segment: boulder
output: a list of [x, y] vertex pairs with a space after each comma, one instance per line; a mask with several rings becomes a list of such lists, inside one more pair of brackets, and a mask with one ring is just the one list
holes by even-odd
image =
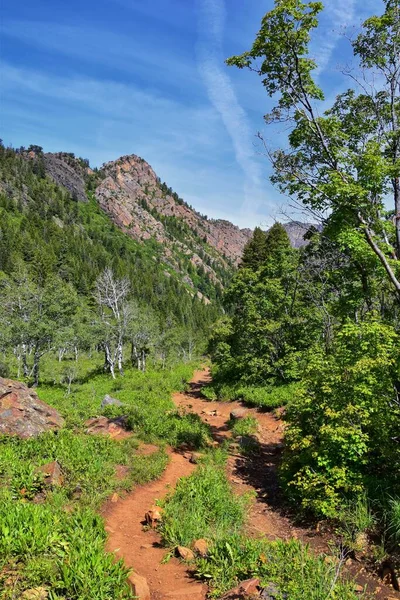
[[126, 427], [126, 417], [124, 416], [119, 417], [111, 419], [104, 416], [92, 418], [84, 422], [87, 428], [86, 433], [92, 435], [106, 435], [112, 438], [118, 438], [116, 437], [126, 436], [128, 433]]
[[60, 487], [64, 484], [64, 480], [60, 465], [57, 461], [53, 461], [42, 466], [38, 467], [37, 472], [44, 474], [44, 482], [46, 486], [53, 487]]
[[195, 556], [193, 552], [193, 551], [186, 547], [181, 546], [177, 546], [177, 553], [179, 557], [186, 561], [190, 561], [194, 560]]
[[30, 388], [23, 383], [0, 377], [0, 434], [15, 436], [25, 439], [35, 437], [46, 431], [60, 428], [64, 425], [64, 421], [59, 412], [39, 399], [35, 391]]
[[230, 414], [230, 419], [233, 420], [237, 420], [245, 418], [247, 416], [248, 412], [245, 408], [239, 408], [232, 410]]
[[114, 405], [115, 406], [123, 406], [123, 404], [121, 401], [106, 394], [103, 399], [101, 403], [101, 408], [103, 408], [106, 406]]
[[128, 577], [128, 581], [132, 588], [132, 591], [135, 597], [139, 600], [151, 600], [150, 592], [148, 584], [146, 579], [142, 576], [135, 572], [132, 572]]

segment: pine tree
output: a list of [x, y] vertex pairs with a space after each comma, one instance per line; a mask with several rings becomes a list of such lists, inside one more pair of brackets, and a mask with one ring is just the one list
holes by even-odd
[[239, 267], [248, 268], [256, 272], [265, 262], [267, 255], [267, 234], [258, 227], [256, 227], [250, 240], [245, 245], [243, 252], [242, 260]]
[[284, 227], [280, 222], [276, 222], [268, 231], [265, 235], [266, 241], [266, 257], [274, 257], [278, 258], [279, 254], [283, 251], [287, 251], [291, 246], [289, 237]]

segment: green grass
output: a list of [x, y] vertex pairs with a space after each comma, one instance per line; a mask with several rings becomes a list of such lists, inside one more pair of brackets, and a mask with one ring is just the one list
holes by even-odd
[[262, 586], [266, 587], [272, 583], [279, 592], [277, 600], [340, 600], [353, 600], [364, 598], [364, 594], [355, 593], [353, 583], [343, 581], [337, 574], [337, 565], [334, 561], [326, 563], [323, 556], [315, 556], [304, 544], [297, 540], [283, 541], [269, 541], [265, 539], [252, 539], [243, 535], [237, 535], [216, 541], [211, 547], [208, 557], [197, 559], [197, 575], [211, 584], [211, 597], [216, 598], [243, 580], [253, 577], [259, 577]]
[[299, 388], [299, 384], [296, 382], [290, 384], [275, 386], [271, 385], [267, 386], [254, 386], [237, 383], [214, 383], [206, 387], [202, 391], [203, 395], [208, 399], [213, 401], [216, 400], [225, 401], [240, 400], [251, 406], [255, 406], [264, 409], [271, 409], [286, 405], [298, 394]]
[[258, 422], [256, 418], [252, 416], [247, 416], [243, 418], [230, 421], [229, 423], [231, 427], [232, 434], [234, 437], [245, 436], [252, 436], [257, 432], [258, 428]]
[[400, 498], [393, 498], [389, 500], [389, 508], [387, 513], [388, 531], [390, 538], [394, 543], [399, 551], [400, 547]]
[[[0, 444], [0, 599], [9, 600], [19, 597], [24, 590], [42, 586], [48, 591], [50, 600], [124, 600], [132, 597], [126, 583], [126, 569], [104, 550], [105, 535], [103, 522], [97, 511], [104, 500], [114, 492], [124, 490], [158, 477], [167, 465], [166, 442], [175, 446], [185, 442], [197, 448], [208, 441], [208, 428], [200, 422], [199, 418], [177, 412], [171, 398], [172, 391], [182, 391], [195, 366], [185, 365], [163, 371], [150, 369], [146, 374], [128, 369], [125, 376], [114, 381], [107, 375], [96, 373], [100, 360], [83, 358], [78, 363], [77, 380], [73, 383], [69, 396], [65, 385], [60, 384], [60, 377], [67, 361], [60, 362], [48, 359], [44, 362], [43, 381], [37, 391], [40, 398], [60, 411], [66, 421], [66, 427], [57, 432], [48, 432], [35, 439], [22, 440], [13, 437], [1, 436]], [[131, 437], [118, 441], [101, 436], [90, 436], [85, 433], [85, 420], [106, 412], [113, 413], [127, 414], [133, 433]], [[43, 478], [37, 471], [37, 467], [55, 460], [60, 464], [64, 479], [63, 487], [45, 488]], [[124, 402], [124, 407], [102, 410], [100, 404], [105, 394], [109, 394]], [[153, 441], [160, 449], [152, 455], [140, 455], [136, 451], [140, 441]], [[120, 480], [116, 474], [117, 464], [125, 467], [126, 475]], [[41, 496], [42, 504], [33, 502]]]
[[171, 548], [179, 545], [188, 546], [199, 537], [211, 540], [218, 540], [239, 531], [243, 527], [250, 500], [249, 495], [239, 497], [234, 495], [225, 474], [226, 453], [219, 449], [207, 454], [203, 461], [192, 475], [179, 481], [175, 489], [164, 501], [162, 505], [164, 509], [162, 523], [160, 529], [164, 543]]

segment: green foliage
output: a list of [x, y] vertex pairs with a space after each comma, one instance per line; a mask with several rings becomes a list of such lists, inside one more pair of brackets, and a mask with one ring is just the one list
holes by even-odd
[[310, 342], [312, 320], [307, 319], [307, 308], [298, 290], [298, 253], [291, 248], [286, 232], [280, 224], [276, 224], [266, 235], [266, 250], [260, 258], [260, 265], [257, 269], [242, 267], [235, 276], [225, 295], [225, 303], [233, 315], [229, 321], [225, 319], [215, 327], [210, 345], [210, 349], [214, 361], [218, 367], [217, 381], [228, 382], [240, 382], [246, 385], [264, 386], [270, 383], [287, 383], [298, 378], [301, 366], [301, 350], [308, 346]]
[[[37, 390], [40, 397], [60, 411], [66, 420], [66, 427], [57, 432], [47, 432], [34, 439], [22, 440], [16, 437], [3, 436], [0, 440], [0, 584], [3, 599], [10, 600], [25, 590], [38, 586], [48, 589], [51, 599], [68, 597], [72, 600], [128, 600], [132, 595], [126, 583], [127, 568], [104, 550], [106, 537], [102, 520], [96, 512], [103, 501], [113, 493], [147, 482], [160, 476], [168, 461], [164, 446], [166, 442], [173, 444], [188, 440], [195, 445], [207, 441], [208, 428], [199, 424], [199, 419], [177, 415], [171, 397], [172, 390], [183, 390], [193, 371], [193, 366], [183, 365], [173, 370], [157, 370], [150, 368], [147, 373], [128, 369], [124, 377], [113, 380], [105, 374], [96, 374], [96, 358], [81, 360], [77, 365], [77, 375], [68, 395], [64, 386], [54, 380], [60, 377], [65, 366], [47, 354], [43, 360], [42, 383]], [[119, 441], [105, 437], [85, 434], [85, 420], [99, 414], [127, 414], [139, 410], [143, 417], [142, 423], [136, 421], [133, 436]], [[48, 488], [37, 468], [52, 461], [59, 462], [64, 481], [61, 487]], [[140, 440], [150, 440], [159, 445], [159, 450], [149, 455], [136, 453]], [[99, 407], [105, 394], [115, 396], [123, 402], [123, 407], [110, 407], [107, 412]], [[124, 467], [124, 478], [117, 476], [116, 466]], [[14, 572], [17, 582], [10, 586], [6, 582]]]
[[389, 509], [387, 515], [387, 532], [392, 540], [396, 545], [398, 549], [400, 546], [400, 498], [391, 498], [389, 502]]
[[[45, 506], [19, 502], [0, 500], [0, 526], [2, 533], [0, 540], [0, 567], [5, 567], [5, 577], [9, 577], [10, 572], [16, 574], [16, 583], [11, 587], [4, 585], [1, 597], [5, 600], [15, 598], [15, 593], [40, 585], [51, 592], [51, 599], [73, 598], [97, 600], [128, 600], [132, 594], [126, 581], [127, 571], [121, 560], [116, 562], [113, 555], [103, 553], [106, 537], [101, 518], [90, 509], [78, 509], [71, 513], [54, 506]], [[0, 584], [2, 579], [4, 575], [0, 574]]]
[[400, 345], [398, 336], [392, 328], [372, 319], [360, 324], [348, 322], [338, 333], [331, 354], [326, 354], [317, 349], [310, 354], [306, 377], [307, 390], [289, 405], [287, 413], [288, 427], [286, 433], [287, 450], [283, 472], [289, 495], [296, 501], [301, 501], [303, 507], [323, 515], [334, 516], [342, 495], [351, 497], [362, 492], [364, 486], [374, 486], [381, 478], [399, 486], [400, 452], [397, 444], [393, 444], [400, 415], [394, 384], [399, 379], [400, 359]]
[[233, 421], [231, 429], [233, 437], [244, 436], [250, 436], [257, 432], [258, 428], [258, 423], [256, 418], [251, 416], [247, 416], [242, 419], [236, 420]]
[[249, 496], [236, 497], [232, 490], [224, 472], [226, 457], [222, 450], [217, 450], [209, 454], [190, 477], [180, 479], [174, 491], [163, 502], [163, 517], [160, 530], [165, 544], [171, 547], [179, 545], [190, 546], [192, 542], [199, 538], [218, 540], [226, 536], [239, 531], [243, 525], [249, 501]]
[[247, 242], [244, 248], [242, 257], [240, 267], [249, 269], [256, 271], [264, 264], [267, 256], [267, 236], [258, 226], [254, 230], [252, 238]]
[[326, 600], [327, 597], [338, 600], [355, 600], [366, 596], [355, 593], [353, 584], [338, 577], [340, 569], [339, 561], [325, 562], [323, 556], [317, 556], [298, 540], [272, 542], [265, 539], [254, 539], [239, 535], [216, 541], [211, 547], [208, 558], [199, 559], [197, 564], [198, 576], [207, 580], [212, 586], [212, 598], [219, 598], [221, 594], [246, 579], [259, 576], [261, 585], [267, 587], [273, 583], [279, 594], [278, 598], [290, 598], [290, 600]]

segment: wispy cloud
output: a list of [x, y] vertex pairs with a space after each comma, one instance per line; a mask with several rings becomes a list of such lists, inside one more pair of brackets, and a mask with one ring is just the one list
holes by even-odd
[[242, 213], [256, 215], [260, 206], [267, 203], [266, 193], [261, 166], [255, 156], [256, 152], [254, 147], [255, 133], [251, 126], [246, 113], [239, 102], [232, 83], [223, 66], [223, 54], [222, 50], [225, 13], [225, 6], [223, 0], [199, 0], [198, 21], [198, 42], [197, 47], [198, 67], [212, 104], [218, 112], [230, 137], [234, 150], [236, 161], [243, 172], [244, 177]]
[[319, 76], [328, 67], [338, 42], [345, 32], [347, 27], [354, 22], [356, 0], [327, 0], [325, 3], [325, 9], [321, 17], [322, 28], [320, 28], [320, 32], [314, 39], [311, 49], [312, 53], [315, 55], [318, 66], [316, 72]]

